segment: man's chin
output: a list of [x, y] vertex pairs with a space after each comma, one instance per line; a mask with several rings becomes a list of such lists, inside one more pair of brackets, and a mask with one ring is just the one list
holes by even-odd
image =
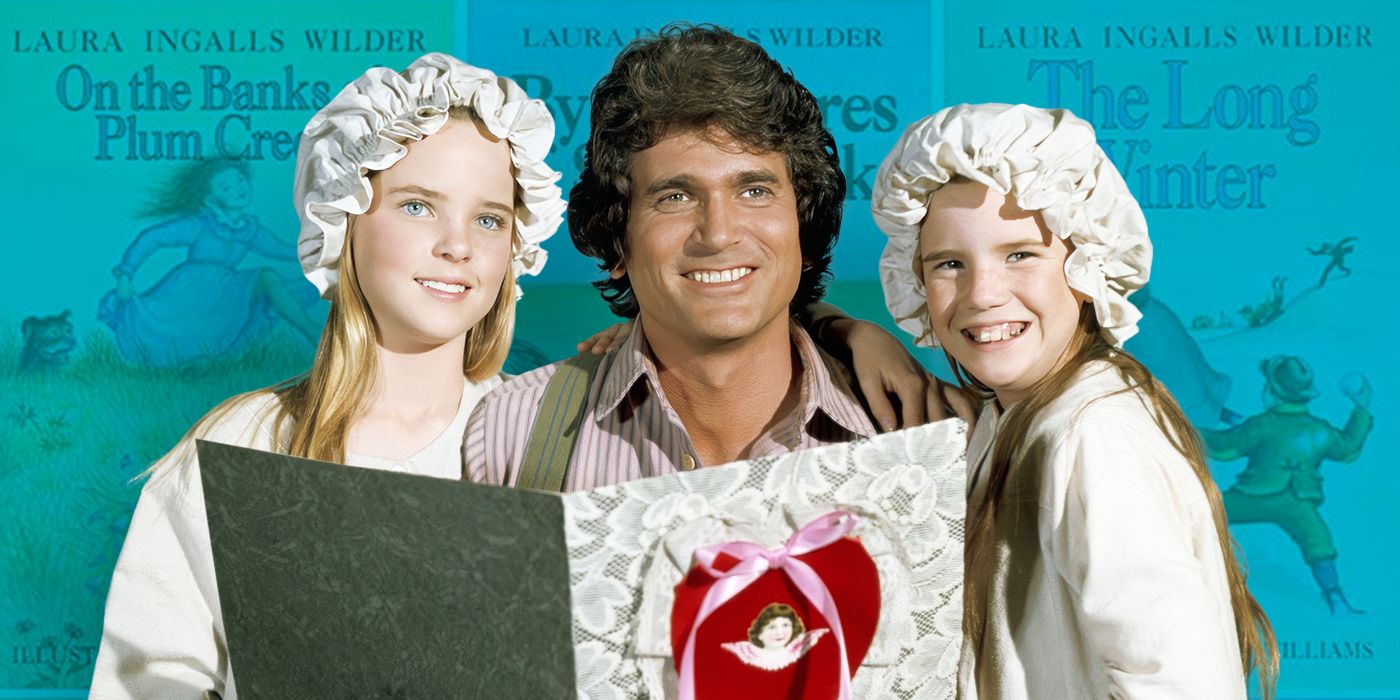
[[692, 343], [717, 346], [744, 342], [760, 335], [769, 325], [756, 318], [718, 318], [711, 316], [680, 320], [672, 326], [685, 334]]

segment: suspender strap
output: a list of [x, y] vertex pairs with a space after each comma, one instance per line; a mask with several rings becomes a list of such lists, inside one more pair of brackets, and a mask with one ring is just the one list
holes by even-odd
[[547, 383], [538, 413], [529, 436], [517, 486], [541, 491], [562, 492], [568, 465], [577, 440], [593, 378], [603, 357], [589, 352], [565, 360]]

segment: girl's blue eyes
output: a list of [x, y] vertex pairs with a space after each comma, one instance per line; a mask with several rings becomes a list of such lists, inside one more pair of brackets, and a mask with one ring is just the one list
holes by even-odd
[[[432, 211], [426, 203], [416, 200], [411, 200], [400, 205], [400, 210], [407, 215], [414, 218], [423, 218], [431, 215]], [[507, 223], [503, 217], [486, 214], [475, 217], [474, 222], [484, 229], [494, 231], [505, 228]]]

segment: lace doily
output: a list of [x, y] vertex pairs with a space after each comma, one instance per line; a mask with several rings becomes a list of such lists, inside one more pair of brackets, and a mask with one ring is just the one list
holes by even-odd
[[954, 419], [860, 441], [632, 482], [565, 496], [565, 525], [569, 551], [576, 673], [579, 697], [594, 700], [662, 699], [674, 692], [672, 662], [664, 643], [668, 631], [658, 628], [669, 614], [669, 591], [690, 563], [674, 561], [714, 537], [742, 538], [775, 547], [813, 517], [839, 507], [863, 516], [854, 532], [871, 551], [881, 577], [882, 611], [874, 647], [852, 681], [853, 696], [874, 699], [953, 698], [961, 637], [966, 425]]

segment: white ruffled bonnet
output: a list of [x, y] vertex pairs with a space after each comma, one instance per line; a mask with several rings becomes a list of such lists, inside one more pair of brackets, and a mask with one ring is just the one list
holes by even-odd
[[[514, 81], [440, 53], [430, 53], [414, 61], [402, 74], [383, 67], [371, 68], [350, 84], [310, 119], [300, 139], [294, 187], [294, 200], [301, 223], [297, 252], [305, 275], [326, 298], [337, 283], [337, 266], [345, 240], [348, 215], [367, 212], [373, 195], [368, 172], [390, 168], [408, 153], [404, 142], [422, 140], [442, 129], [452, 106], [471, 106], [484, 128], [494, 136], [508, 141], [523, 205], [517, 208], [515, 226], [521, 240], [512, 262], [516, 276], [539, 274], [548, 257], [540, 243], [557, 232], [567, 205], [556, 183], [561, 175], [544, 162], [554, 137], [554, 121], [543, 101], [529, 98]], [[463, 163], [462, 177], [472, 177], [472, 163]]]
[[880, 261], [880, 275], [887, 305], [899, 327], [913, 334], [917, 345], [938, 347], [927, 311], [924, 284], [913, 268], [920, 230], [932, 194], [958, 174], [1014, 198], [1020, 209], [1040, 212], [1049, 231], [1074, 245], [1064, 267], [1069, 286], [1093, 300], [1097, 319], [1107, 340], [1117, 347], [1135, 334], [1142, 314], [1126, 297], [1148, 281], [1152, 254], [1144, 215], [1117, 170], [1097, 143], [1092, 125], [1065, 110], [1002, 104], [964, 104], [947, 108], [910, 126], [879, 168], [872, 196], [872, 214], [889, 239]]

